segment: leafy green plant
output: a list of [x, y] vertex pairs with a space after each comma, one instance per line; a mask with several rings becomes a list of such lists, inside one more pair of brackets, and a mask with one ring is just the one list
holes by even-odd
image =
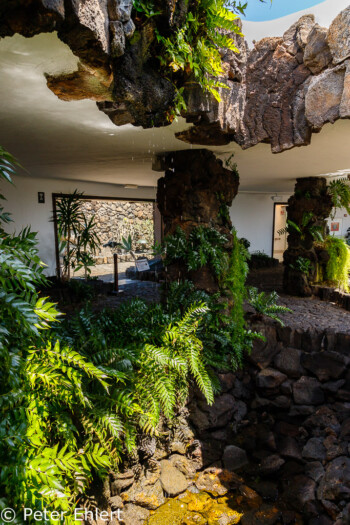
[[345, 208], [348, 214], [350, 214], [350, 190], [349, 181], [347, 178], [337, 179], [338, 180], [331, 181], [328, 187], [328, 193], [331, 195], [333, 204], [334, 212], [332, 216], [334, 218], [337, 209]]
[[146, 20], [152, 18], [155, 22], [155, 32], [158, 46], [154, 53], [158, 57], [160, 64], [168, 78], [173, 82], [176, 92], [174, 113], [169, 115], [170, 121], [177, 114], [186, 109], [186, 103], [184, 97], [184, 85], [191, 83], [199, 84], [203, 90], [208, 92], [218, 100], [221, 100], [219, 92], [220, 88], [228, 88], [220, 79], [223, 75], [221, 49], [229, 49], [238, 53], [239, 51], [233, 39], [226, 33], [230, 32], [242, 36], [241, 30], [237, 22], [238, 14], [244, 14], [246, 5], [240, 2], [223, 0], [189, 0], [186, 17], [180, 27], [170, 32], [164, 29], [163, 19], [165, 10], [163, 2], [152, 0], [134, 0], [134, 8], [138, 16]]
[[236, 231], [233, 228], [233, 248], [224, 282], [229, 292], [230, 298], [232, 302], [229, 315], [231, 327], [231, 333], [232, 355], [231, 363], [234, 369], [236, 369], [242, 366], [245, 353], [249, 353], [255, 339], [263, 339], [261, 334], [247, 329], [246, 324], [243, 305], [246, 298], [246, 288], [245, 284], [249, 269], [248, 263], [249, 257], [248, 251], [242, 242], [238, 239]]
[[79, 303], [92, 301], [95, 297], [96, 293], [94, 288], [88, 282], [78, 279], [72, 279], [66, 283], [67, 289], [68, 287], [70, 297], [73, 303]]
[[186, 234], [179, 226], [174, 234], [165, 238], [164, 243], [165, 251], [166, 255], [165, 264], [169, 264], [177, 260], [181, 259], [186, 262], [187, 270], [194, 271], [204, 266], [209, 265], [218, 277], [226, 271], [228, 262], [226, 253], [224, 247], [227, 243], [227, 238], [219, 232], [213, 228], [200, 226], [193, 229], [187, 238]]
[[311, 260], [300, 256], [296, 258], [295, 264], [290, 264], [290, 267], [295, 270], [300, 272], [303, 273], [308, 276], [310, 274], [312, 267], [312, 265]]
[[288, 312], [292, 312], [292, 310], [286, 307], [277, 304], [278, 298], [279, 300], [278, 294], [274, 291], [269, 294], [262, 292], [259, 293], [258, 288], [250, 287], [248, 291], [248, 301], [251, 306], [256, 310], [256, 316], [261, 319], [265, 316], [269, 317], [274, 320], [278, 322], [282, 327], [284, 324], [280, 317], [280, 315]]
[[225, 201], [224, 195], [220, 193], [216, 193], [216, 196], [220, 204], [219, 212], [217, 217], [221, 218], [223, 224], [227, 226], [231, 224], [229, 209]]
[[350, 248], [347, 244], [344, 239], [332, 236], [328, 236], [324, 243], [324, 247], [327, 251], [330, 257], [325, 269], [325, 274], [323, 277], [325, 281], [333, 282], [339, 287], [343, 289], [347, 292], [349, 291], [350, 256]]
[[86, 280], [91, 273], [91, 267], [96, 265], [92, 255], [96, 253], [100, 245], [100, 241], [95, 231], [97, 226], [94, 215], [89, 220], [82, 211], [82, 200], [83, 194], [76, 190], [71, 194], [65, 195], [57, 199], [56, 204], [57, 207], [56, 214], [59, 242], [59, 250], [63, 257], [64, 278], [69, 281], [71, 277], [71, 268], [76, 272], [83, 268]]
[[134, 0], [133, 4], [133, 8], [139, 13], [140, 13], [148, 18], [161, 14], [161, 11], [156, 9], [153, 1], [149, 0], [145, 1], [139, 0]]
[[93, 215], [89, 220], [84, 214], [80, 225], [80, 229], [77, 236], [76, 247], [76, 266], [75, 271], [78, 271], [83, 268], [86, 281], [91, 274], [91, 267], [95, 266], [95, 261], [93, 255], [97, 253], [100, 245], [100, 240], [96, 232], [97, 223], [95, 222], [95, 218]]
[[132, 238], [129, 234], [127, 238], [123, 237], [122, 236], [122, 241], [120, 245], [122, 249], [123, 249], [128, 252], [131, 252], [133, 247], [132, 244]]
[[315, 224], [315, 215], [311, 212], [304, 212], [300, 226], [290, 219], [287, 220], [287, 227], [281, 229], [277, 232], [280, 236], [286, 233], [290, 233], [297, 232], [300, 236], [300, 240], [304, 241], [309, 233], [312, 236], [314, 240], [321, 242], [323, 241], [323, 231], [322, 227]]
[[2, 230], [0, 238], [0, 409], [1, 416], [0, 429], [0, 507], [59, 510], [66, 513], [64, 523], [70, 525], [74, 523], [73, 513], [78, 500], [83, 498], [93, 478], [106, 476], [109, 471], [117, 468], [121, 455], [135, 446], [136, 436], [140, 430], [155, 433], [161, 414], [171, 417], [179, 403], [185, 399], [191, 380], [195, 381], [209, 402], [213, 402], [213, 388], [203, 351], [203, 344], [196, 334], [208, 307], [201, 303], [190, 305], [182, 315], [172, 316], [164, 312], [160, 306], [149, 307], [140, 300], [104, 315], [83, 311], [76, 318], [57, 328], [52, 327], [60, 316], [53, 304], [40, 297], [36, 288], [46, 285], [42, 264], [38, 256], [35, 234], [26, 229], [18, 235], [9, 235]]
[[74, 240], [78, 235], [83, 218], [83, 214], [81, 210], [81, 199], [83, 194], [76, 190], [71, 194], [58, 199], [56, 203], [57, 209], [56, 214], [59, 243], [59, 252], [63, 254], [64, 277], [69, 280], [71, 276], [71, 269], [74, 265], [75, 247]]
[[183, 314], [177, 313], [170, 314], [159, 305], [148, 305], [143, 301], [136, 299], [129, 303], [125, 303], [117, 310], [107, 310], [102, 313], [94, 314], [88, 309], [84, 309], [74, 318], [65, 322], [55, 332], [55, 336], [74, 348], [79, 348], [84, 355], [108, 375], [122, 379], [121, 383], [115, 384], [110, 388], [109, 397], [100, 400], [113, 411], [117, 410], [121, 407], [126, 410], [128, 405], [135, 408], [126, 412], [130, 417], [123, 416], [123, 421], [129, 430], [128, 443], [134, 443], [139, 428], [146, 432], [156, 433], [159, 420], [162, 413], [169, 417], [173, 415], [175, 409], [186, 399], [191, 376], [196, 382], [210, 404], [213, 400], [213, 389], [206, 365], [203, 344], [198, 335], [202, 321], [208, 310], [204, 303], [195, 303], [186, 308]]

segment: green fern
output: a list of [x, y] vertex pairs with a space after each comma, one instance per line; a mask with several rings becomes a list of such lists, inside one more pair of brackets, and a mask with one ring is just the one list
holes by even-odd
[[186, 234], [182, 229], [178, 227], [175, 233], [164, 240], [164, 245], [166, 256], [165, 264], [169, 264], [177, 260], [181, 259], [185, 261], [188, 271], [195, 271], [207, 265], [210, 266], [218, 277], [226, 270], [228, 262], [228, 257], [224, 248], [227, 243], [227, 238], [214, 228], [200, 226], [193, 229], [187, 238]]
[[249, 303], [256, 311], [259, 317], [267, 316], [276, 321], [282, 326], [285, 326], [279, 315], [286, 313], [293, 311], [288, 308], [277, 304], [278, 298], [279, 300], [278, 294], [274, 291], [269, 294], [267, 294], [264, 292], [259, 293], [257, 288], [251, 287], [248, 290], [248, 299]]

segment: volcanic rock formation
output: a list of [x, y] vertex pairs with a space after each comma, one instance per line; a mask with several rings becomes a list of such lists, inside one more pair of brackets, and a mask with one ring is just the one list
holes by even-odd
[[[350, 5], [335, 18], [329, 29], [319, 27], [312, 14], [301, 17], [282, 37], [264, 38], [250, 51], [243, 38], [232, 34], [241, 53], [226, 50], [222, 51], [225, 72], [223, 80], [229, 89], [221, 89], [221, 103], [191, 84], [184, 91], [188, 107], [183, 116], [194, 125], [176, 136], [187, 143], [207, 145], [219, 145], [235, 141], [245, 149], [262, 142], [271, 144], [272, 152], [277, 153], [298, 146], [309, 144], [313, 132], [319, 132], [325, 123], [350, 116]], [[47, 80], [49, 88], [64, 100], [87, 98], [97, 101], [98, 107], [107, 114], [116, 125], [131, 124], [146, 127], [167, 125], [169, 112], [174, 98], [174, 88], [170, 81], [162, 76], [150, 49], [156, 37], [153, 18], [142, 24], [132, 8], [133, 0], [16, 0], [10, 3], [4, 0], [0, 0], [0, 36], [10, 36], [16, 33], [29, 37], [39, 33], [57, 31], [59, 37], [81, 60], [79, 70], [69, 75], [49, 76]], [[185, 0], [167, 0], [165, 14], [161, 22], [170, 32], [181, 26], [187, 9]]]

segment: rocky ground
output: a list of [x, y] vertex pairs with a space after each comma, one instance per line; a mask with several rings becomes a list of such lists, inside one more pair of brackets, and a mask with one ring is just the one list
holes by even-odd
[[270, 292], [274, 290], [278, 292], [280, 298], [278, 303], [291, 309], [291, 313], [282, 314], [281, 318], [286, 325], [294, 328], [298, 328], [304, 331], [317, 329], [319, 331], [350, 333], [350, 312], [330, 302], [322, 301], [317, 298], [305, 298], [295, 297], [284, 294], [282, 289], [283, 273], [283, 266], [279, 265], [278, 267], [251, 271], [248, 280], [248, 285], [257, 287], [260, 291]]

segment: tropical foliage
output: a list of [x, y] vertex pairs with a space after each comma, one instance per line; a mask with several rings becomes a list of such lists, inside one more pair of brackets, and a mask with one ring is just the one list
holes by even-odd
[[334, 284], [347, 292], [349, 291], [350, 258], [350, 248], [344, 239], [332, 236], [328, 236], [322, 246], [329, 253], [329, 260], [323, 270], [323, 275], [319, 268], [319, 280], [329, 282]]
[[304, 274], [308, 277], [312, 269], [312, 263], [310, 259], [300, 256], [299, 255], [296, 259], [294, 264], [290, 264], [291, 268]]
[[[163, 2], [155, 0], [134, 0], [134, 8], [138, 16], [155, 21], [158, 48], [155, 52], [165, 73], [174, 84], [176, 90], [175, 111], [178, 115], [186, 106], [184, 98], [184, 86], [189, 83], [199, 84], [203, 90], [207, 91], [219, 101], [220, 97], [219, 90], [228, 86], [219, 79], [223, 74], [221, 49], [228, 49], [240, 53], [232, 37], [234, 34], [242, 36], [241, 29], [237, 21], [239, 14], [244, 14], [245, 4], [231, 0], [189, 0], [186, 17], [180, 27], [169, 31], [164, 28], [162, 22], [166, 8]], [[176, 9], [175, 5], [173, 16], [174, 17]]]
[[166, 237], [164, 243], [165, 257], [165, 264], [169, 264], [176, 260], [180, 260], [184, 261], [189, 271], [199, 270], [198, 269], [207, 265], [211, 267], [214, 272], [218, 277], [224, 273], [227, 269], [228, 261], [227, 254], [223, 247], [227, 244], [227, 238], [215, 229], [213, 228], [199, 226], [193, 229], [188, 236], [179, 226], [173, 235]]
[[[0, 507], [59, 510], [65, 513], [64, 524], [74, 524], [73, 512], [78, 499], [82, 500], [93, 478], [106, 475], [109, 470], [117, 468], [121, 455], [135, 446], [135, 438], [138, 431], [156, 433], [160, 416], [171, 417], [179, 404], [186, 398], [190, 382], [195, 381], [209, 402], [213, 401], [214, 388], [203, 353], [203, 344], [197, 333], [208, 307], [200, 302], [190, 305], [182, 315], [173, 316], [164, 312], [159, 305], [149, 309], [144, 303], [137, 301], [109, 315], [93, 315], [83, 310], [75, 320], [62, 323], [62, 328], [55, 328], [59, 315], [54, 305], [43, 298], [37, 290], [46, 284], [42, 264], [38, 256], [35, 234], [26, 229], [17, 235], [6, 234], [1, 221], [0, 242], [0, 417]], [[16, 165], [12, 157], [7, 154], [1, 156], [0, 178], [6, 180]], [[11, 218], [5, 214], [6, 223]]]
[[269, 317], [275, 321], [277, 321], [282, 327], [284, 324], [279, 315], [289, 312], [293, 312], [289, 308], [276, 304], [279, 298], [277, 292], [274, 291], [269, 294], [265, 292], [259, 292], [255, 287], [250, 287], [248, 290], [248, 300], [250, 305], [255, 309], [257, 317], [262, 319], [265, 316]]
[[189, 272], [206, 266], [210, 268], [216, 277], [220, 286], [220, 293], [209, 296], [203, 292], [194, 289], [193, 284], [188, 281], [173, 282], [168, 292], [168, 307], [173, 311], [176, 306], [181, 310], [182, 306], [200, 297], [207, 305], [209, 310], [205, 318], [205, 330], [200, 332], [206, 351], [206, 358], [211, 365], [218, 368], [236, 369], [242, 366], [245, 353], [251, 350], [254, 339], [261, 338], [260, 334], [247, 329], [243, 306], [247, 296], [245, 282], [249, 270], [248, 265], [249, 254], [243, 242], [237, 238], [235, 230], [231, 231], [233, 248], [230, 255], [225, 248], [228, 243], [228, 238], [213, 228], [200, 226], [193, 229], [188, 236], [179, 227], [172, 236], [168, 236], [165, 240], [165, 261], [168, 265], [179, 261], [186, 266]]
[[287, 221], [287, 227], [282, 229], [278, 230], [278, 234], [282, 235], [286, 233], [291, 233], [295, 232], [299, 234], [302, 241], [304, 241], [307, 237], [307, 235], [311, 235], [314, 240], [322, 242], [324, 233], [322, 226], [316, 225], [316, 217], [313, 212], [304, 212], [300, 225], [289, 219]]
[[331, 181], [328, 187], [328, 193], [331, 195], [333, 204], [334, 211], [333, 218], [337, 209], [344, 208], [350, 215], [350, 190], [349, 181], [346, 177], [346, 179], [338, 179]]
[[56, 199], [56, 213], [54, 218], [57, 222], [58, 235], [59, 241], [59, 251], [63, 258], [64, 279], [70, 280], [72, 268], [75, 273], [83, 268], [86, 280], [91, 273], [91, 268], [96, 264], [93, 256], [97, 251], [100, 245], [100, 241], [96, 232], [96, 224], [94, 216], [87, 218], [82, 209], [82, 200], [83, 194], [75, 190], [72, 194], [64, 195]]

